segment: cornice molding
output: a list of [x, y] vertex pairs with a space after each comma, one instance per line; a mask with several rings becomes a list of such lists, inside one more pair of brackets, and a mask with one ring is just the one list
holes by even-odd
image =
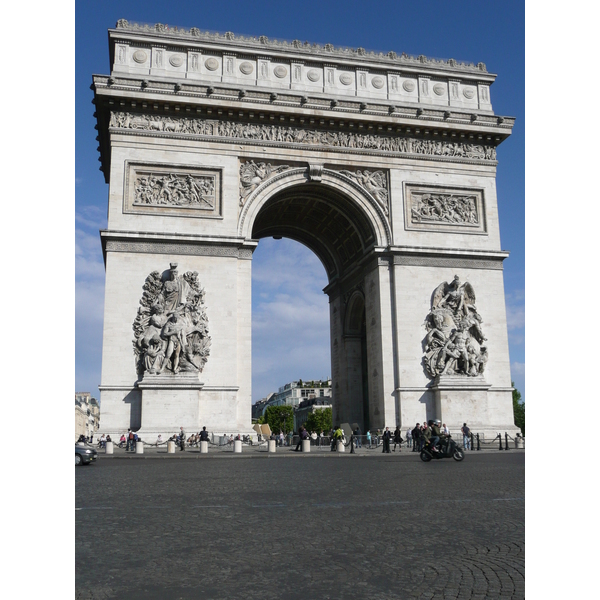
[[100, 232], [103, 254], [106, 262], [106, 252], [141, 253], [228, 257], [244, 260], [251, 260], [257, 245], [256, 241], [226, 238], [209, 238], [180, 235], [118, 231], [109, 231], [105, 230]]

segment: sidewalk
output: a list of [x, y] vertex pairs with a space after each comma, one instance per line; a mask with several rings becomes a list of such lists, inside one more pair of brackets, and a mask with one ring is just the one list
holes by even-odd
[[[232, 446], [221, 446], [209, 445], [208, 453], [201, 454], [199, 447], [187, 447], [183, 452], [177, 447], [174, 453], [168, 453], [166, 446], [159, 447], [144, 445], [144, 450], [141, 455], [115, 446], [113, 455], [107, 455], [104, 449], [99, 449], [95, 446], [98, 451], [99, 458], [106, 459], [143, 459], [147, 458], [158, 459], [201, 459], [227, 457], [238, 458], [255, 458], [310, 457], [371, 457], [384, 455], [381, 448], [360, 448], [351, 453], [348, 446], [344, 452], [333, 452], [327, 447], [316, 448], [312, 446], [310, 453], [294, 452], [294, 447], [277, 447], [276, 452], [272, 453], [268, 452], [266, 445], [259, 446], [255, 445], [251, 446], [243, 444], [241, 453], [234, 452]], [[404, 447], [401, 451], [392, 452], [384, 456], [413, 457], [419, 460], [419, 453]], [[500, 453], [499, 444], [492, 448], [482, 448], [481, 451], [469, 450], [465, 451], [465, 458], [472, 454], [481, 454]], [[509, 451], [524, 453], [524, 449], [510, 448]]]

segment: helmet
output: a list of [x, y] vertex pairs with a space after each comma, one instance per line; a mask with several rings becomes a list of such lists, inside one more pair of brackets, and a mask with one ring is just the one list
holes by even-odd
[[436, 419], [435, 422], [435, 424], [439, 426], [441, 425], [441, 421], [438, 419]]

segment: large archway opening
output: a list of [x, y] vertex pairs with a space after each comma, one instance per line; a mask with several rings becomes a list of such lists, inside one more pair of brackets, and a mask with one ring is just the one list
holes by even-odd
[[[312, 359], [318, 372], [309, 376], [321, 378], [324, 364], [332, 375], [333, 415], [334, 421], [360, 427], [364, 433], [370, 426], [367, 337], [364, 292], [347, 292], [352, 288], [361, 288], [364, 275], [359, 266], [375, 245], [376, 236], [369, 218], [357, 203], [340, 191], [316, 183], [306, 182], [277, 192], [267, 199], [256, 214], [252, 227], [252, 238], [261, 240], [253, 258], [253, 402], [265, 397], [265, 377], [277, 373], [281, 381], [271, 383], [273, 391], [288, 381], [278, 373], [296, 373], [289, 381], [301, 378], [297, 370], [288, 370], [295, 359], [299, 368], [307, 368]], [[330, 315], [328, 298], [322, 293], [326, 287], [328, 294], [344, 298], [341, 314]], [[327, 331], [327, 361], [323, 361], [324, 337], [315, 336], [315, 329]], [[318, 278], [315, 259], [320, 261], [326, 277]], [[323, 301], [316, 301], [317, 286]], [[281, 322], [281, 315], [286, 315], [287, 322]], [[264, 347], [271, 344], [276, 352]]]
[[278, 391], [278, 387], [297, 380], [328, 379], [331, 374], [331, 364], [328, 297], [322, 291], [328, 281], [323, 265], [313, 252], [304, 245], [286, 238], [279, 239], [263, 238], [254, 253], [252, 264], [252, 403], [265, 398], [271, 393]]

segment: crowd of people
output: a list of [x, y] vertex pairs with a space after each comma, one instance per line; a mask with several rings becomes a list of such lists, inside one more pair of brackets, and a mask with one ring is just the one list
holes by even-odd
[[[364, 446], [370, 448], [382, 446], [382, 453], [400, 452], [402, 445], [406, 440], [406, 447], [414, 452], [420, 452], [430, 441], [436, 449], [439, 443], [450, 435], [447, 425], [437, 420], [429, 420], [406, 430], [404, 439], [398, 425], [393, 432], [387, 426], [383, 432], [379, 429], [374, 431], [368, 430], [364, 436], [358, 426], [353, 430], [349, 441], [340, 426], [333, 427], [327, 432], [308, 431], [303, 425], [295, 435], [291, 430], [286, 435], [282, 429], [278, 434], [272, 433], [270, 439], [275, 441], [279, 447], [287, 446], [291, 447], [296, 436], [298, 442], [293, 450], [299, 451], [303, 440], [310, 440], [311, 445], [322, 446], [330, 446], [331, 451], [336, 451], [338, 442], [342, 442], [345, 446], [350, 446], [351, 452]], [[209, 433], [205, 427], [197, 433], [187, 436], [182, 426], [179, 432], [174, 434], [165, 441], [159, 433], [155, 446], [160, 446], [172, 440], [183, 452], [186, 446], [199, 447], [201, 441], [209, 441]], [[126, 451], [135, 452], [136, 445], [140, 440], [137, 433], [129, 429], [127, 433], [120, 436], [118, 447], [125, 447]], [[465, 422], [461, 428], [464, 450], [472, 450], [472, 435], [470, 429]], [[239, 434], [234, 438], [233, 434], [222, 436], [230, 446], [236, 439], [251, 443], [250, 437]], [[102, 434], [99, 440], [99, 448], [106, 448], [106, 443], [112, 441], [110, 435]], [[91, 443], [89, 439], [81, 435], [77, 443]]]

